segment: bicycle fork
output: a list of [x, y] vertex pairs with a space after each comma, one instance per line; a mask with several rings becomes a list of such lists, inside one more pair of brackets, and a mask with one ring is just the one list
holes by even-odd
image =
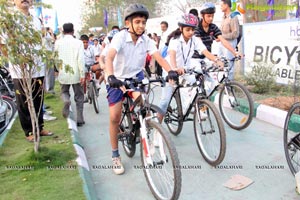
[[139, 116], [140, 121], [142, 122], [140, 127], [141, 139], [141, 145], [143, 145], [144, 155], [145, 155], [147, 164], [154, 167], [158, 165], [162, 165], [163, 163], [167, 162], [167, 157], [165, 154], [162, 138], [162, 136], [160, 135], [158, 135], [158, 139], [159, 151], [161, 159], [160, 161], [156, 162], [154, 162], [151, 156], [152, 153], [152, 156], [155, 152], [155, 148], [153, 142], [150, 145], [147, 139], [147, 137], [150, 137], [147, 134], [147, 129], [146, 124], [148, 119], [149, 120], [154, 117], [153, 116], [149, 116], [144, 118], [141, 116]]

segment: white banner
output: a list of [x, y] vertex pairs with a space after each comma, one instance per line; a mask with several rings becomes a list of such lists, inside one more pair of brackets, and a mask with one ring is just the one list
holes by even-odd
[[292, 20], [284, 20], [272, 21], [256, 23], [248, 23], [243, 25], [244, 46], [245, 60], [245, 72], [247, 73], [251, 72], [253, 67], [259, 63], [261, 64], [266, 63], [265, 65], [272, 66], [276, 75], [276, 82], [284, 84], [292, 83], [296, 80], [300, 80], [300, 48], [299, 44], [300, 40], [300, 22], [297, 18]]

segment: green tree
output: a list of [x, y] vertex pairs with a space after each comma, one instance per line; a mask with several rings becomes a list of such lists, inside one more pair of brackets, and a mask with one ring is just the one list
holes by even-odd
[[[15, 10], [12, 1], [0, 0], [0, 35], [2, 39], [5, 38], [5, 45], [1, 44], [0, 49], [3, 55], [0, 58], [0, 66], [4, 66], [5, 63], [9, 63], [15, 67], [13, 67], [15, 71], [21, 73], [22, 79], [21, 84], [22, 88], [25, 93], [30, 114], [33, 129], [34, 141], [34, 151], [38, 153], [40, 137], [40, 132], [38, 124], [37, 114], [34, 108], [33, 99], [35, 98], [32, 94], [34, 82], [37, 79], [32, 79], [34, 72], [41, 69], [37, 65], [37, 58], [39, 58], [48, 66], [58, 65], [59, 62], [56, 58], [55, 53], [52, 58], [48, 56], [52, 56], [52, 52], [47, 50], [41, 46], [42, 42], [42, 32], [36, 31], [30, 21], [32, 17], [25, 17], [22, 13]], [[20, 91], [16, 91], [16, 95], [20, 94]], [[35, 47], [40, 46], [40, 49]], [[0, 36], [0, 43], [2, 43]], [[40, 81], [39, 84], [43, 84]], [[40, 113], [41, 107], [39, 111]]]
[[[124, 15], [123, 17], [124, 10], [128, 5], [132, 3], [136, 3], [136, 1], [132, 0], [125, 0], [127, 1], [121, 0], [87, 0], [86, 2], [85, 0], [84, 8], [82, 16], [83, 26], [81, 32], [83, 33], [87, 33], [89, 28], [92, 27], [105, 27], [104, 24], [104, 9], [106, 9], [108, 13], [108, 29], [109, 29], [114, 25], [118, 25], [118, 20], [117, 18], [118, 14], [118, 10], [119, 8], [121, 14], [123, 25], [124, 23]], [[139, 3], [144, 4], [148, 9], [150, 13], [150, 17], [154, 17], [158, 16], [160, 10], [161, 2], [158, 0], [148, 1], [150, 0], [140, 0]], [[167, 0], [164, 2], [168, 1], [169, 2], [171, 0]]]

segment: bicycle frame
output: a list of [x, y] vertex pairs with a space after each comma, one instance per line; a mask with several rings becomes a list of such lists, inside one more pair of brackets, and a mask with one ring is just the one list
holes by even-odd
[[[146, 163], [152, 166], [154, 166], [158, 163], [154, 163], [150, 155], [150, 146], [147, 139], [147, 121], [158, 117], [149, 111], [150, 109], [150, 105], [148, 101], [148, 95], [144, 92], [140, 92], [140, 95], [133, 102], [131, 106], [129, 102], [130, 102], [131, 97], [126, 93], [133, 90], [131, 89], [127, 89], [126, 91], [125, 98], [127, 98], [128, 105], [125, 106], [126, 110], [122, 113], [120, 124], [124, 119], [126, 115], [126, 114], [130, 113], [130, 116], [135, 115], [137, 116], [135, 123], [133, 127], [132, 126], [135, 135], [136, 133], [136, 128], [140, 128], [140, 139], [141, 143], [144, 147], [144, 153], [146, 157]], [[167, 157], [165, 154], [163, 147], [161, 138], [159, 138], [159, 150], [162, 158], [164, 158], [163, 162], [166, 162]], [[137, 111], [134, 110], [137, 108]], [[124, 105], [124, 100], [123, 103]], [[142, 90], [143, 91], [143, 87]]]

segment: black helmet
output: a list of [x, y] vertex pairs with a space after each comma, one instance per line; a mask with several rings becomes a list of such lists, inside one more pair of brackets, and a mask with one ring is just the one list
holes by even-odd
[[124, 14], [125, 20], [127, 20], [127, 18], [135, 14], [140, 14], [145, 16], [147, 20], [149, 17], [149, 13], [146, 7], [142, 4], [135, 3], [137, 4], [131, 4], [125, 9]]
[[201, 9], [200, 13], [203, 14], [214, 14], [216, 11], [215, 5], [213, 3], [207, 2], [209, 3], [205, 3], [201, 8]]

